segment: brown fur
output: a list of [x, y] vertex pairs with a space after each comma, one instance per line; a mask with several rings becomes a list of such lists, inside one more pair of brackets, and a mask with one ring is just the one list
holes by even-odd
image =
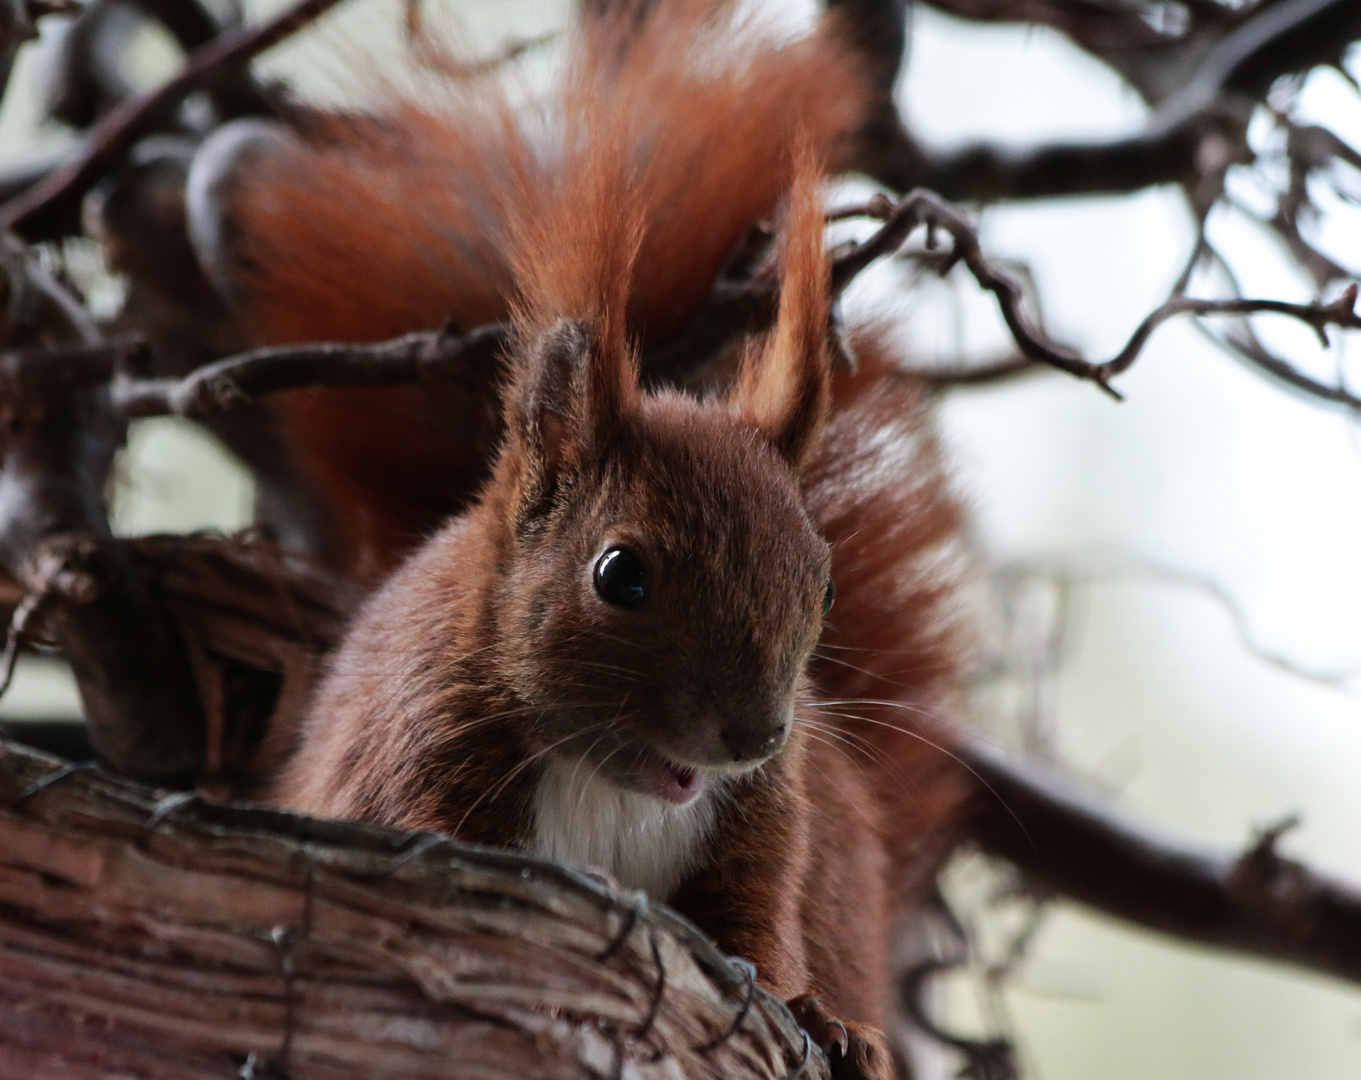
[[[778, 45], [756, 28], [735, 24], [724, 0], [669, 0], [648, 18], [637, 21], [624, 3], [619, 18], [588, 23], [579, 30], [546, 123], [562, 134], [562, 148], [550, 149], [494, 84], [451, 80], [438, 104], [391, 99], [370, 115], [316, 119], [292, 148], [258, 164], [229, 209], [244, 269], [237, 287], [242, 313], [257, 343], [327, 340], [378, 341], [414, 329], [479, 325], [509, 317], [516, 289], [570, 289], [587, 280], [571, 245], [546, 245], [525, 261], [533, 273], [517, 281], [506, 255], [519, 208], [557, 207], [529, 227], [596, 229], [615, 209], [577, 200], [618, 194], [574, 176], [572, 170], [629, 167], [636, 193], [632, 206], [641, 229], [625, 305], [630, 332], [645, 346], [664, 344], [682, 332], [703, 301], [715, 276], [749, 226], [773, 213], [792, 177], [791, 147], [798, 132], [825, 157], [840, 155], [844, 136], [859, 123], [863, 91], [833, 27]], [[348, 567], [374, 577], [389, 569], [446, 515], [464, 508], [485, 477], [485, 452], [448, 418], [469, 408], [453, 390], [396, 388], [294, 391], [279, 407], [305, 470], [346, 513], [342, 522]]]
[[[949, 736], [936, 712], [948, 704], [962, 647], [949, 625], [949, 554], [961, 524], [937, 463], [918, 388], [890, 374], [887, 349], [862, 335], [860, 374], [830, 378], [818, 160], [832, 158], [859, 96], [839, 49], [825, 37], [695, 62], [718, 4], [681, 0], [625, 47], [610, 25], [591, 31], [566, 82], [563, 156], [545, 164], [511, 127], [401, 113], [394, 138], [413, 139], [414, 165], [382, 143], [300, 149], [348, 211], [322, 208], [280, 232], [243, 220], [269, 237], [248, 290], [262, 338], [336, 335], [313, 318], [325, 305], [345, 305], [350, 337], [380, 337], [440, 321], [451, 311], [470, 322], [515, 313], [516, 339], [504, 401], [505, 439], [476, 501], [423, 544], [364, 606], [320, 689], [296, 756], [273, 788], [276, 801], [312, 813], [450, 831], [467, 841], [526, 847], [534, 830], [534, 793], [546, 761], [569, 754], [623, 787], [640, 781], [650, 755], [713, 770], [717, 817], [698, 858], [668, 900], [732, 952], [756, 962], [762, 982], [785, 997], [817, 993], [829, 1015], [847, 1019], [860, 1072], [888, 1075], [881, 1029], [891, 1013], [890, 927], [934, 871], [960, 791], [947, 757], [926, 742]], [[781, 261], [782, 297], [776, 328], [752, 346], [727, 401], [639, 391], [635, 344], [673, 336], [694, 312], [738, 236], [789, 192]], [[286, 414], [323, 480], [371, 520], [387, 515], [380, 562], [398, 556], [420, 515], [363, 493], [385, 476], [461, 460], [418, 419], [438, 412], [439, 395], [388, 396], [376, 412], [370, 393], [315, 395]], [[593, 592], [590, 571], [601, 551], [620, 541], [638, 550], [647, 569], [647, 601], [635, 611], [609, 605]], [[268, 176], [248, 207], [279, 199], [282, 227], [305, 207], [280, 195], [291, 182]], [[321, 230], [331, 245], [275, 264], [270, 252], [310, 244]], [[469, 225], [464, 184], [496, 212]], [[448, 225], [486, 240], [449, 254]], [[820, 608], [829, 567], [840, 595], [825, 623]], [[352, 237], [363, 223], [384, 236], [369, 249]], [[433, 195], [424, 190], [442, 161], [450, 177]], [[304, 283], [316, 301], [284, 303]], [[347, 469], [348, 454], [371, 465], [367, 474]]]

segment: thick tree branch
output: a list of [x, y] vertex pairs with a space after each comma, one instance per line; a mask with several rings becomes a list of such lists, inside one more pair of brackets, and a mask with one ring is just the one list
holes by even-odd
[[[204, 47], [218, 38], [227, 28], [220, 25], [211, 11], [199, 0], [134, 0], [135, 4], [161, 23], [186, 53]], [[243, 66], [226, 69], [208, 83], [215, 104], [222, 120], [243, 116], [264, 114], [271, 111], [265, 95], [250, 75], [249, 69]]]
[[1352, 0], [1283, 0], [1261, 5], [1211, 48], [1182, 89], [1165, 101], [1154, 118], [1154, 127], [1175, 127], [1190, 118], [1221, 108], [1225, 95], [1236, 95], [1256, 100], [1263, 96], [1274, 82], [1283, 75], [1303, 72], [1321, 64], [1338, 65], [1350, 44], [1361, 37], [1361, 7]]
[[984, 203], [1093, 194], [1126, 194], [1159, 184], [1192, 182], [1196, 176], [1200, 149], [1206, 135], [1199, 125], [1185, 125], [1102, 143], [1059, 143], [1028, 147], [1013, 147], [989, 143], [969, 145], [955, 150], [920, 155], [926, 167], [914, 172], [900, 168], [875, 174], [875, 179], [900, 192], [915, 186], [928, 188], [951, 200]]
[[[1352, 0], [1282, 0], [1244, 12], [1222, 7], [1222, 17], [1212, 17], [1215, 4], [1196, 10], [1202, 32], [1193, 27], [1177, 38], [1152, 32], [1144, 14], [1097, 4], [1055, 4], [1014, 0], [939, 0], [933, 5], [969, 18], [1049, 23], [1065, 30], [1132, 80], [1160, 106], [1143, 133], [1125, 139], [1092, 143], [1057, 143], [1023, 148], [984, 143], [939, 152], [919, 144], [896, 119], [879, 118], [865, 133], [869, 142], [857, 155], [857, 166], [898, 193], [924, 186], [951, 200], [978, 202], [1131, 192], [1165, 182], [1194, 186], [1206, 169], [1217, 170], [1221, 160], [1248, 160], [1244, 134], [1249, 108], [1279, 77], [1338, 62], [1349, 43], [1361, 39], [1361, 7]], [[1185, 74], [1167, 86], [1150, 84], [1150, 71], [1162, 78], [1179, 67], [1182, 51], [1191, 62]]]
[[826, 1059], [809, 1045], [782, 1004], [752, 982], [750, 969], [727, 958], [680, 917], [569, 869], [539, 860], [458, 845], [434, 834], [414, 834], [172, 796], [90, 771], [63, 771], [53, 759], [0, 742], [0, 1079], [27, 1080], [37, 1073], [93, 1080], [114, 1060], [149, 1080], [284, 1075], [378, 1080], [404, 1078], [638, 1077], [827, 1080]]
[[985, 852], [1007, 859], [1040, 885], [1095, 909], [1175, 938], [1271, 960], [1361, 983], [1361, 890], [1326, 877], [1276, 853], [1277, 832], [1267, 831], [1244, 853], [1232, 854], [1197, 848], [1129, 820], [1081, 793], [1070, 781], [975, 742], [958, 749], [980, 784], [970, 831]]
[[81, 150], [68, 162], [27, 191], [0, 207], [0, 225], [23, 232], [68, 203], [82, 198], [112, 164], [122, 157], [145, 131], [190, 94], [227, 71], [245, 64], [329, 10], [338, 0], [301, 0], [264, 23], [225, 34], [190, 55], [180, 73], [158, 88], [128, 100], [110, 113], [93, 129]]

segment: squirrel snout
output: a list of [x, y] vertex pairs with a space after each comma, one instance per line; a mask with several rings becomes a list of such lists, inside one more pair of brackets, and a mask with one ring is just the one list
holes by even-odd
[[734, 763], [762, 760], [771, 756], [780, 748], [788, 734], [790, 726], [788, 720], [782, 720], [773, 726], [751, 726], [743, 724], [728, 724], [721, 728], [720, 737], [724, 746], [731, 755]]

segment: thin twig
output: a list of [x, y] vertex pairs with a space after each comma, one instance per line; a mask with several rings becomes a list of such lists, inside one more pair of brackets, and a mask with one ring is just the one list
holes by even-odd
[[1019, 376], [1034, 373], [1043, 369], [1042, 365], [1027, 357], [1010, 356], [1001, 360], [963, 365], [915, 368], [904, 367], [896, 369], [895, 373], [901, 376], [917, 378], [937, 387], [954, 386], [983, 385], [1006, 381]]
[[[1356, 310], [1358, 286], [1352, 283], [1335, 301], [1300, 304], [1268, 299], [1236, 298], [1219, 300], [1172, 296], [1144, 319], [1121, 351], [1110, 360], [1093, 366], [1106, 378], [1112, 378], [1128, 370], [1155, 329], [1168, 319], [1179, 314], [1190, 313], [1202, 316], [1241, 316], [1270, 313], [1285, 315], [1304, 323], [1314, 329], [1324, 347], [1330, 346], [1325, 329], [1331, 325], [1344, 329], [1361, 329], [1361, 315]], [[1357, 407], [1361, 402], [1344, 391], [1337, 391], [1301, 376], [1302, 384], [1316, 394]]]
[[500, 323], [482, 326], [462, 335], [439, 331], [422, 331], [372, 345], [338, 343], [261, 348], [208, 365], [181, 379], [131, 380], [116, 382], [113, 387], [114, 405], [128, 418], [161, 415], [203, 416], [222, 411], [235, 403], [284, 390], [323, 385], [391, 385], [430, 382], [474, 382], [481, 391], [497, 376], [496, 358], [508, 339], [508, 327]]
[[949, 233], [955, 243], [949, 258], [943, 261], [941, 274], [948, 273], [955, 263], [963, 262], [982, 289], [993, 293], [1012, 337], [1025, 357], [1094, 382], [1118, 401], [1120, 395], [1111, 388], [1097, 366], [1084, 361], [1074, 350], [1045, 339], [1022, 311], [1023, 288], [1013, 276], [994, 266], [982, 253], [977, 231], [961, 210], [931, 191], [918, 188], [902, 198], [877, 232], [833, 261], [832, 290], [839, 295], [851, 281], [873, 261], [897, 251], [918, 226], [927, 228], [927, 249], [934, 249], [938, 229]]
[[[927, 249], [934, 249], [936, 230], [949, 232], [955, 245], [941, 261], [940, 274], [948, 273], [956, 263], [963, 263], [980, 286], [995, 296], [1001, 315], [1023, 356], [1092, 382], [1119, 401], [1121, 396], [1109, 383], [1132, 366], [1154, 331], [1174, 315], [1233, 316], [1273, 313], [1293, 318], [1313, 328], [1326, 348], [1329, 343], [1326, 328], [1361, 329], [1361, 315], [1356, 310], [1358, 290], [1354, 283], [1333, 301], [1299, 304], [1269, 299], [1236, 298], [1215, 300], [1173, 295], [1142, 321], [1115, 357], [1103, 362], [1087, 362], [1076, 351], [1048, 340], [1022, 311], [1024, 289], [1016, 278], [990, 262], [982, 253], [977, 230], [959, 209], [930, 191], [919, 189], [901, 199], [876, 233], [845, 251], [833, 261], [832, 288], [838, 294], [874, 260], [897, 251], [919, 226], [927, 229]], [[1248, 359], [1273, 375], [1320, 399], [1361, 409], [1361, 401], [1343, 388], [1325, 385], [1270, 356], [1249, 355]], [[878, 216], [868, 205], [861, 210], [863, 216]], [[852, 216], [849, 210], [839, 210], [840, 217]]]
[[1009, 568], [1014, 573], [1038, 575], [1054, 583], [1106, 584], [1124, 580], [1142, 580], [1196, 591], [1214, 602], [1228, 619], [1241, 646], [1253, 658], [1291, 676], [1323, 686], [1339, 689], [1347, 687], [1361, 677], [1361, 666], [1325, 667], [1307, 664], [1275, 650], [1260, 640], [1243, 605], [1230, 589], [1215, 578], [1149, 559], [1126, 557], [1085, 559], [1079, 557], [1043, 563], [1020, 564]]

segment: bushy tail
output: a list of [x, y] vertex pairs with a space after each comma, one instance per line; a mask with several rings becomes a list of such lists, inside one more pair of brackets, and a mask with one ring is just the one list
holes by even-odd
[[[584, 21], [572, 34], [561, 72], [536, 106], [512, 106], [503, 83], [453, 74], [423, 99], [389, 97], [364, 116], [317, 116], [292, 146], [256, 163], [253, 176], [240, 180], [231, 206], [243, 313], [258, 341], [382, 337], [454, 321], [467, 325], [506, 317], [517, 290], [567, 306], [599, 277], [568, 253], [602, 246], [562, 241], [565, 233], [610, 233], [622, 213], [642, 226], [628, 283], [630, 329], [646, 343], [664, 341], [685, 327], [744, 231], [771, 214], [792, 182], [794, 138], [800, 131], [823, 160], [835, 160], [861, 115], [864, 93], [852, 60], [831, 22], [795, 38], [740, 12], [727, 0], [636, 1], [609, 5], [608, 14]], [[541, 259], [523, 245], [512, 270], [512, 235], [536, 235]]]
[[[320, 115], [232, 180], [221, 214], [231, 227], [231, 291], [249, 336], [258, 344], [313, 340], [379, 340], [416, 329], [480, 325], [520, 311], [587, 315], [607, 292], [622, 300], [629, 334], [645, 346], [663, 344], [686, 329], [745, 232], [773, 214], [791, 184], [797, 136], [823, 161], [836, 162], [861, 115], [865, 91], [832, 21], [798, 37], [741, 14], [726, 0], [615, 3], [573, 31], [561, 72], [538, 106], [514, 106], [500, 83], [451, 74], [437, 94], [389, 96], [365, 115]], [[303, 465], [343, 511], [352, 565], [388, 566], [438, 520], [470, 498], [485, 468], [485, 437], [451, 429], [450, 416], [474, 411], [447, 391], [424, 389], [298, 392], [280, 405]]]
[[[576, 305], [604, 267], [588, 270], [567, 253], [601, 249], [600, 245], [562, 240], [616, 227], [620, 216], [636, 217], [640, 231], [627, 277], [630, 330], [646, 345], [663, 343], [683, 331], [738, 241], [753, 224], [769, 219], [792, 185], [799, 146], [824, 163], [836, 162], [861, 115], [864, 90], [832, 21], [803, 37], [789, 39], [753, 16], [736, 13], [726, 0], [676, 0], [660, 3], [611, 4], [611, 17], [583, 25], [566, 71], [559, 100], [560, 156], [550, 162], [531, 222], [540, 244], [522, 246], [516, 269], [522, 290], [536, 304], [554, 294], [560, 307]], [[535, 259], [535, 251], [552, 251], [551, 257]]]
[[865, 329], [852, 341], [860, 370], [834, 379], [832, 416], [805, 474], [805, 502], [821, 534], [831, 543], [837, 595], [811, 668], [815, 687], [854, 758], [875, 777], [895, 879], [892, 895], [906, 907], [923, 900], [941, 860], [956, 841], [963, 802], [971, 790], [970, 779], [953, 755], [954, 727], [965, 714], [966, 680], [976, 660], [969, 605], [976, 567], [966, 540], [965, 510], [952, 493], [929, 414], [929, 390], [918, 382], [891, 373], [893, 351], [873, 329]]

